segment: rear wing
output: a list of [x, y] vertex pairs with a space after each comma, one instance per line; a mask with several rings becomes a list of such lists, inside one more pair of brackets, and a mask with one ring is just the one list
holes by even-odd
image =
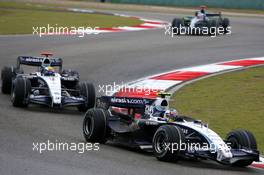
[[220, 17], [222, 15], [219, 11], [219, 13], [206, 13], [206, 17]]
[[[40, 67], [41, 66], [43, 61], [45, 60], [43, 59], [48, 59], [45, 57], [40, 57], [24, 56], [19, 56], [17, 59], [17, 67], [19, 70], [20, 66], [21, 65], [36, 66]], [[60, 67], [60, 71], [61, 71], [63, 62], [61, 58], [48, 58], [50, 60], [50, 65], [53, 67]]]
[[103, 103], [107, 105], [108, 106], [124, 108], [144, 109], [145, 109], [146, 105], [148, 105], [152, 104], [155, 100], [156, 99], [137, 98], [123, 97], [105, 96], [104, 96], [97, 98], [97, 102], [102, 104]]

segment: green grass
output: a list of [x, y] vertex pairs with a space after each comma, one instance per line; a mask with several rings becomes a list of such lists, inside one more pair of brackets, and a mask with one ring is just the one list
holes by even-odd
[[259, 149], [264, 154], [264, 67], [251, 68], [246, 70], [224, 74], [204, 79], [184, 87], [174, 94], [172, 98], [171, 106], [176, 108], [182, 114], [191, 116], [195, 118], [200, 119], [206, 123], [209, 123], [209, 127], [216, 131], [218, 133], [224, 138], [230, 130], [238, 128], [243, 128], [253, 132], [258, 142]]
[[[264, 12], [263, 10], [251, 9], [236, 9], [228, 8], [212, 7], [208, 7], [209, 12], [210, 11], [221, 12], [228, 12], [241, 13], [258, 14], [264, 14]], [[134, 10], [137, 10], [141, 8], [139, 7], [145, 7], [149, 6], [158, 7], [165, 7], [163, 8], [169, 7], [171, 10], [171, 8], [175, 8], [190, 9], [197, 10], [198, 7], [196, 6], [178, 6], [156, 5], [150, 5], [138, 4], [120, 3], [116, 3], [112, 1], [114, 3], [110, 3], [114, 5], [116, 4], [126, 6], [133, 6]], [[66, 1], [75, 2], [88, 2], [87, 5], [90, 2], [96, 2], [96, 0], [68, 0]], [[101, 3], [104, 4], [106, 3]], [[108, 4], [110, 4], [109, 2]]]
[[36, 3], [32, 3], [16, 2], [0, 2], [0, 8], [4, 8], [19, 9], [32, 9], [36, 10], [53, 9], [58, 9], [60, 8], [53, 5], [44, 4]]
[[143, 22], [136, 19], [114, 16], [109, 15], [93, 14], [89, 14], [69, 12], [63, 11], [63, 9], [58, 9], [54, 7], [34, 4], [10, 3], [0, 3], [0, 9], [1, 7], [0, 16], [0, 34], [31, 34], [33, 31], [33, 27], [51, 25], [49, 26], [76, 27], [107, 27], [130, 26], [137, 25]]

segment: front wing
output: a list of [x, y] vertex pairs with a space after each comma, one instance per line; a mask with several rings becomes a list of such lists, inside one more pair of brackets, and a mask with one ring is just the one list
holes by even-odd
[[78, 106], [86, 103], [86, 100], [84, 98], [74, 97], [67, 97], [65, 96], [61, 98], [61, 102], [60, 104], [56, 104], [52, 102], [52, 98], [49, 96], [41, 95], [37, 96], [32, 95], [29, 99], [29, 103], [44, 105], [51, 107], [59, 107], [74, 106]]

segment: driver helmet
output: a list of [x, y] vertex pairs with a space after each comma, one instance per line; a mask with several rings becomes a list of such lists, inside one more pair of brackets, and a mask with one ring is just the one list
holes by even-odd
[[45, 67], [44, 70], [44, 75], [47, 76], [54, 76], [55, 74], [55, 69], [53, 67], [49, 66], [47, 67]]
[[157, 99], [154, 104], [153, 111], [153, 115], [157, 116], [158, 115], [159, 117], [163, 117], [165, 113], [168, 108], [168, 101], [166, 99], [160, 98], [162, 99]]
[[204, 14], [205, 14], [205, 10], [207, 7], [203, 5], [201, 6], [200, 7], [200, 12]]
[[168, 118], [172, 118], [172, 119], [178, 116], [178, 111], [175, 109], [170, 109], [165, 112], [165, 116]]

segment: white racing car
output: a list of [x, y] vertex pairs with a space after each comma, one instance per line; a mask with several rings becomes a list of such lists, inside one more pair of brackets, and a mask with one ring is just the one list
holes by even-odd
[[182, 18], [174, 18], [171, 25], [174, 34], [179, 35], [206, 35], [231, 34], [231, 28], [229, 18], [224, 17], [221, 12], [217, 13], [209, 13], [205, 12], [205, 6], [201, 6], [201, 10], [195, 12], [195, 16], [186, 16]]
[[83, 123], [83, 133], [87, 142], [95, 142], [104, 143], [107, 141], [113, 141], [125, 146], [153, 151], [157, 159], [163, 161], [178, 161], [181, 157], [195, 159], [210, 159], [218, 162], [222, 164], [238, 166], [242, 167], [250, 165], [254, 161], [259, 161], [259, 152], [257, 149], [257, 144], [255, 138], [251, 132], [241, 129], [237, 129], [232, 131], [227, 134], [226, 140], [224, 140], [216, 133], [208, 127], [208, 125], [189, 117], [178, 115], [176, 109], [168, 109], [168, 100], [164, 97], [167, 95], [163, 93], [158, 99], [134, 98], [126, 97], [104, 96], [98, 98], [97, 104], [97, 108], [90, 109], [86, 112]]
[[[62, 70], [62, 64], [63, 62], [61, 58], [51, 58], [52, 54], [50, 53], [42, 53], [43, 57], [21, 56], [17, 58], [17, 67], [4, 67], [1, 72], [2, 88], [2, 93], [7, 94], [11, 94], [11, 99], [13, 106], [18, 107], [27, 107], [31, 103], [49, 106], [49, 107], [54, 108], [62, 108], [68, 106], [77, 106], [78, 110], [83, 112], [90, 108], [94, 107], [95, 101], [96, 96], [95, 91], [93, 84], [85, 82], [79, 83], [79, 76], [78, 72], [71, 70]], [[20, 65], [25, 65], [38, 67], [38, 70], [36, 72], [25, 74]]]

